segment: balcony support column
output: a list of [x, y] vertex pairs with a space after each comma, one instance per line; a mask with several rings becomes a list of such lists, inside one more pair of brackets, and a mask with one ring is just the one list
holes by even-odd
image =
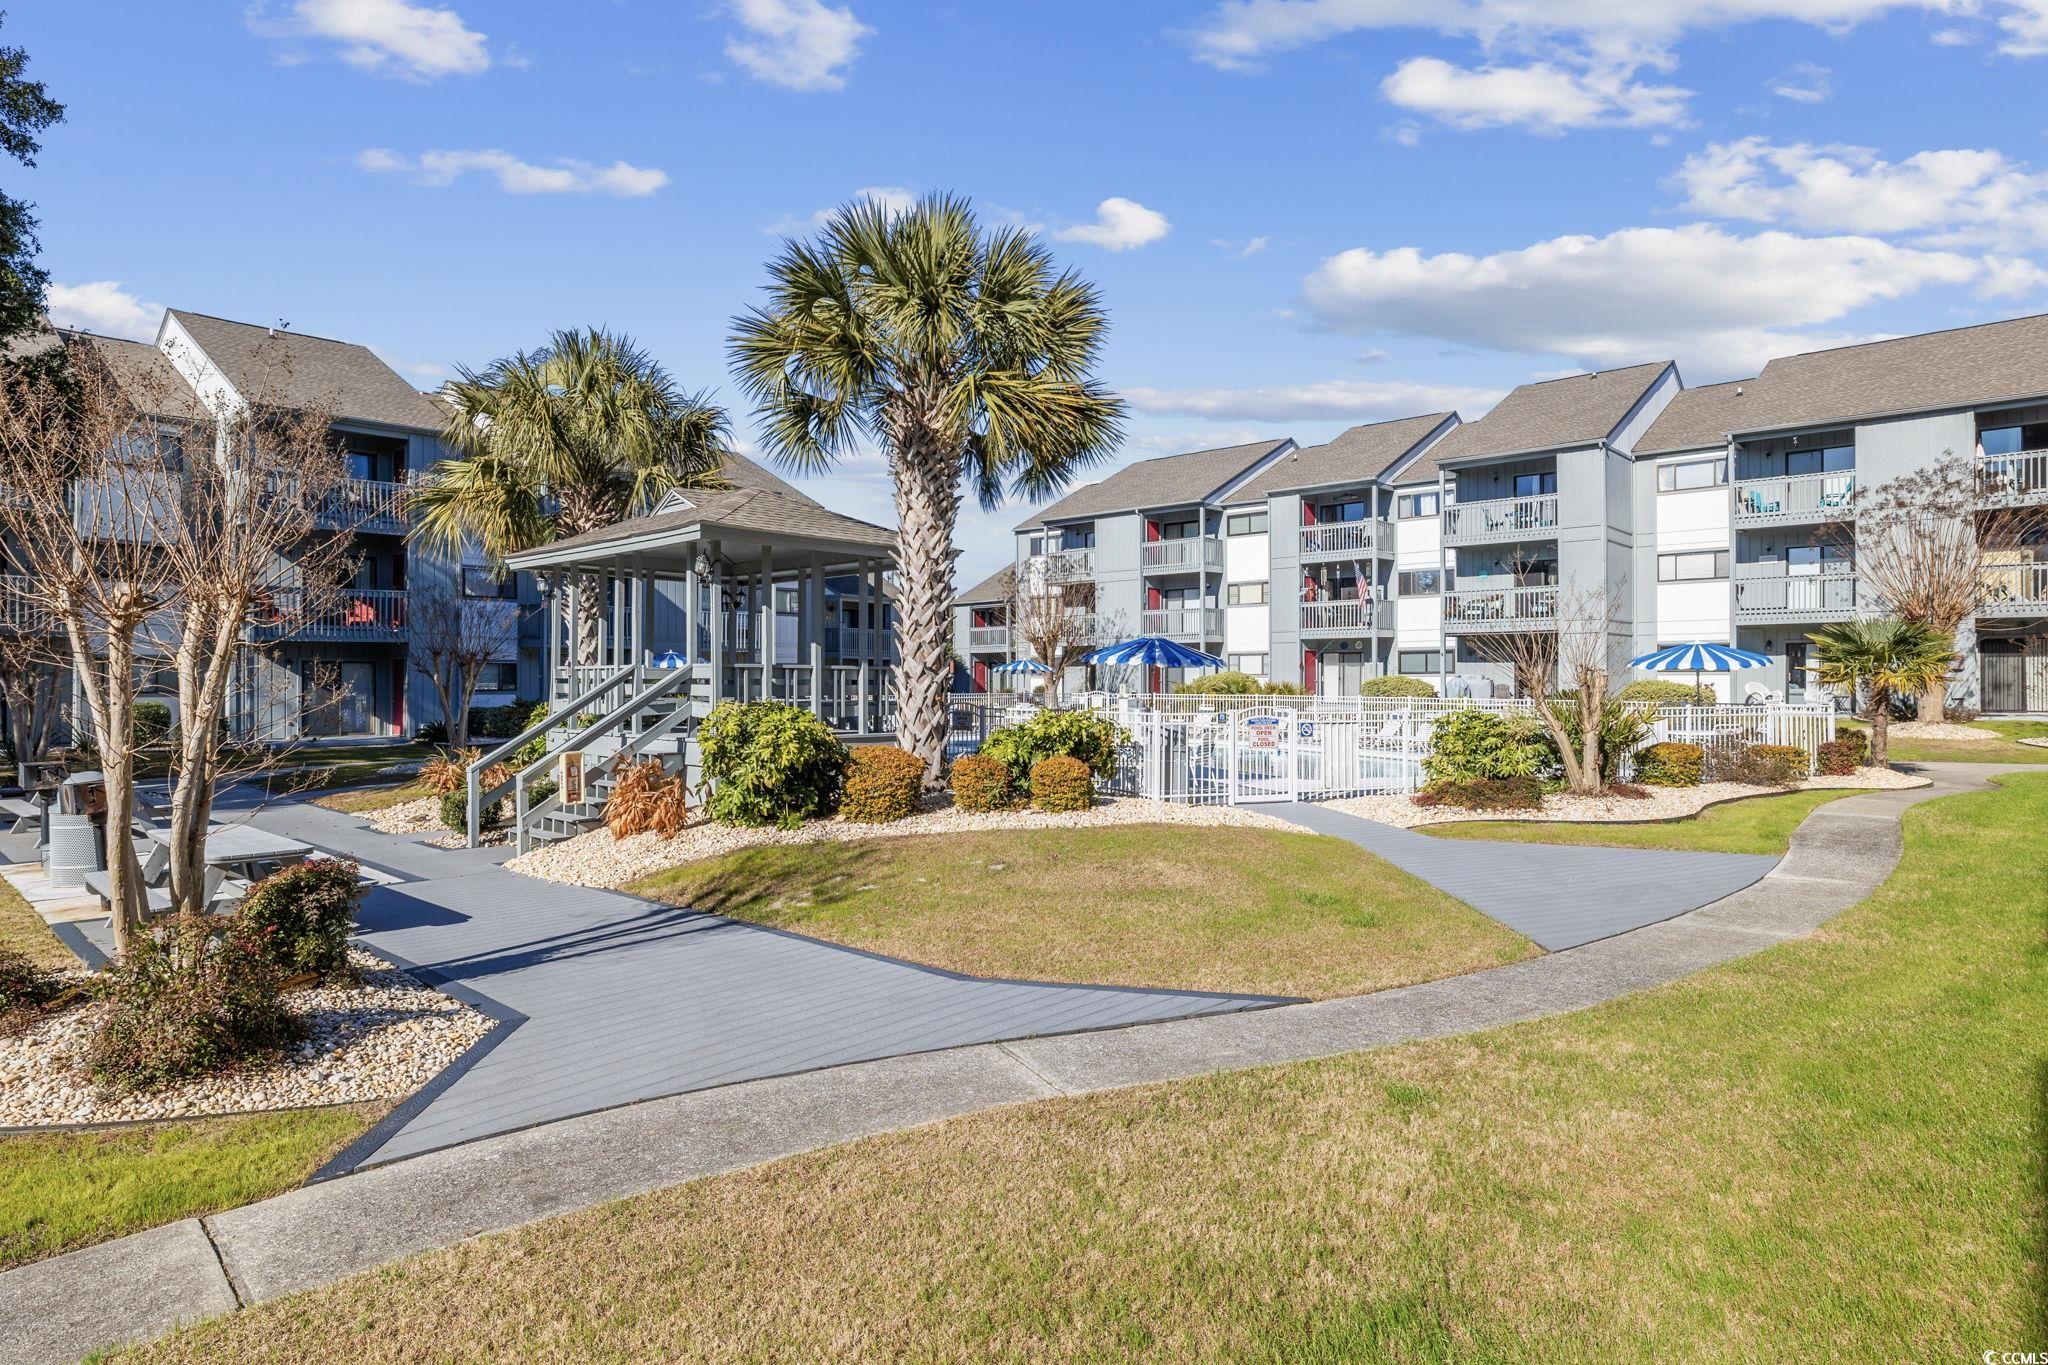
[[758, 604], [758, 646], [756, 651], [761, 667], [762, 699], [771, 699], [774, 693], [773, 676], [778, 649], [777, 632], [776, 593], [772, 546], [763, 544], [760, 573], [761, 595]]
[[714, 705], [727, 697], [725, 673], [725, 628], [726, 614], [724, 608], [725, 584], [719, 569], [720, 542], [714, 541], [709, 544], [707, 557], [709, 562], [707, 614], [708, 618], [707, 651], [711, 682], [709, 701]]

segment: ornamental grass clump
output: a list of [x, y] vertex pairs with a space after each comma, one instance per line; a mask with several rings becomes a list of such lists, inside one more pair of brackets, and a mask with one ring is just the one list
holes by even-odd
[[193, 952], [182, 951], [175, 928], [159, 938], [142, 936], [121, 961], [100, 976], [95, 988], [108, 1007], [83, 1056], [88, 1075], [115, 1094], [151, 1090], [189, 1078], [216, 1073], [278, 1051], [303, 1035], [303, 1022], [283, 1007], [283, 974], [260, 945], [238, 931], [210, 939]]
[[336, 858], [310, 861], [277, 872], [254, 885], [242, 900], [235, 914], [235, 932], [286, 975], [310, 974], [329, 981], [353, 978], [346, 948], [363, 898], [358, 865], [352, 860]]
[[968, 813], [985, 813], [1006, 809], [1012, 802], [1008, 768], [993, 758], [980, 754], [970, 754], [955, 760], [951, 768], [949, 783], [956, 809]]
[[926, 766], [922, 759], [899, 747], [890, 745], [864, 745], [851, 748], [845, 786], [839, 809], [841, 819], [858, 823], [888, 823], [899, 821], [917, 813], [921, 799]]
[[1637, 755], [1635, 775], [1639, 783], [1652, 786], [1681, 787], [1697, 786], [1702, 779], [1706, 752], [1699, 745], [1677, 742], [1664, 742], [1648, 746]]
[[603, 811], [604, 822], [615, 840], [641, 833], [652, 833], [663, 839], [673, 838], [684, 829], [688, 814], [687, 786], [682, 773], [670, 773], [659, 758], [651, 758], [624, 766], [608, 794]]
[[699, 730], [704, 777], [712, 789], [706, 808], [713, 819], [731, 825], [794, 827], [806, 820], [830, 817], [840, 802], [847, 765], [847, 750], [820, 718], [802, 708], [776, 702], [722, 703], [713, 709]]
[[1059, 756], [1043, 760], [1034, 766], [1031, 773], [1032, 804], [1038, 810], [1048, 812], [1068, 812], [1086, 810], [1093, 804], [1094, 773], [1088, 765], [1077, 758]]

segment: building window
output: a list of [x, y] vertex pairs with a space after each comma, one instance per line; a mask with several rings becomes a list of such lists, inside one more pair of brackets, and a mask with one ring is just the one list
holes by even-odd
[[1233, 536], [1263, 534], [1269, 531], [1269, 513], [1263, 510], [1255, 512], [1232, 514], [1226, 518], [1226, 535]]
[[1230, 670], [1261, 677], [1265, 676], [1268, 665], [1268, 654], [1231, 654], [1226, 657], [1226, 662]]
[[1555, 471], [1516, 474], [1513, 482], [1514, 496], [1520, 498], [1553, 494], [1557, 493], [1557, 477]]
[[179, 689], [175, 663], [144, 660], [135, 665], [135, 685], [137, 693], [164, 694], [175, 695]]
[[1160, 538], [1166, 540], [1178, 540], [1196, 538], [1200, 535], [1199, 523], [1193, 520], [1159, 523]]
[[1355, 499], [1323, 505], [1316, 510], [1316, 524], [1327, 524], [1357, 522], [1366, 519], [1367, 513], [1366, 503], [1362, 500]]
[[1096, 548], [1096, 531], [1093, 525], [1082, 528], [1068, 528], [1062, 531], [1060, 548], [1064, 550]]
[[1786, 452], [1787, 474], [1793, 476], [1852, 471], [1855, 467], [1855, 449], [1852, 443], [1805, 449], [1794, 449]]
[[517, 663], [513, 661], [499, 661], [483, 663], [478, 671], [477, 692], [508, 692], [517, 690]]
[[1725, 458], [1663, 464], [1658, 469], [1659, 491], [1672, 492], [1723, 486], [1727, 483], [1727, 462]]
[[2028, 424], [1987, 428], [1979, 432], [1979, 443], [1982, 453], [1988, 456], [1999, 456], [2048, 448], [2048, 423]]
[[462, 591], [464, 597], [475, 599], [504, 599], [513, 597], [515, 593], [513, 577], [483, 565], [464, 565], [462, 572]]
[[1268, 583], [1261, 581], [1229, 584], [1226, 589], [1226, 604], [1232, 606], [1260, 605], [1268, 602]]
[[1443, 652], [1438, 650], [1403, 650], [1397, 652], [1397, 671], [1402, 674], [1423, 675], [1443, 672]]
[[1728, 578], [1730, 553], [1724, 550], [1713, 550], [1658, 555], [1658, 577], [1660, 582], [1708, 581]]
[[1438, 516], [1440, 511], [1440, 494], [1436, 491], [1421, 493], [1400, 494], [1397, 498], [1397, 517], [1401, 519], [1412, 519]]
[[1397, 576], [1397, 593], [1401, 596], [1414, 596], [1433, 595], [1442, 591], [1442, 572], [1439, 568], [1413, 571], [1402, 571]]
[[1045, 552], [1045, 539], [1043, 535], [1032, 535], [1028, 541], [1028, 557], [1034, 558], [1041, 557]]

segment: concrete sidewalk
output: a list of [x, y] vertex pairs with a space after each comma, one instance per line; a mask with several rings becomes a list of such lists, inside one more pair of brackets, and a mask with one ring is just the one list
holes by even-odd
[[[630, 1105], [435, 1152], [299, 1190], [206, 1219], [190, 1220], [0, 1274], [0, 1361], [49, 1362], [160, 1334], [179, 1323], [328, 1282], [396, 1259], [542, 1218], [836, 1143], [1006, 1104], [1471, 1032], [1579, 1009], [1673, 980], [1799, 936], [1864, 899], [1890, 874], [1901, 852], [1900, 814], [1924, 800], [1985, 787], [1987, 777], [2037, 769], [1984, 765], [1929, 765], [1933, 788], [1865, 794], [1822, 805], [1801, 826], [1785, 859], [1763, 879], [1714, 905], [1573, 949], [1466, 976], [1352, 998], [1108, 1031], [968, 1047], [754, 1081]], [[108, 1283], [143, 1288], [109, 1297]]]

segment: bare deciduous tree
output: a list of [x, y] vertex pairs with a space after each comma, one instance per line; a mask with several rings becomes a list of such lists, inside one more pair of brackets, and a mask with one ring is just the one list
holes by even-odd
[[1604, 789], [1609, 756], [1603, 750], [1602, 731], [1610, 696], [1611, 677], [1617, 662], [1620, 603], [1625, 600], [1625, 586], [1604, 584], [1590, 589], [1569, 584], [1557, 590], [1554, 630], [1519, 630], [1465, 636], [1480, 658], [1511, 668], [1517, 690], [1533, 702], [1537, 717], [1559, 753], [1567, 787], [1573, 794], [1597, 794]]
[[1019, 642], [1052, 671], [1047, 679], [1046, 704], [1057, 705], [1063, 674], [1078, 655], [1096, 641], [1103, 622], [1095, 613], [1092, 579], [1075, 566], [1055, 558], [1034, 561], [1024, 572], [1008, 569], [998, 586], [1003, 596], [1013, 646]]
[[[1974, 459], [1950, 450], [1935, 463], [1877, 485], [1855, 489], [1838, 517], [1822, 527], [1821, 539], [1849, 548], [1865, 597], [1890, 614], [1954, 637], [2002, 588], [1997, 566], [2048, 521], [2048, 509], [2021, 505], [1996, 484], [1981, 478]], [[1921, 696], [1921, 719], [1941, 723], [1947, 712], [1947, 685], [1941, 682]]]
[[451, 745], [465, 742], [471, 704], [484, 668], [490, 663], [516, 656], [519, 634], [519, 614], [516, 602], [494, 599], [466, 600], [452, 591], [438, 589], [413, 593], [409, 606], [410, 666], [433, 686], [439, 700]]

